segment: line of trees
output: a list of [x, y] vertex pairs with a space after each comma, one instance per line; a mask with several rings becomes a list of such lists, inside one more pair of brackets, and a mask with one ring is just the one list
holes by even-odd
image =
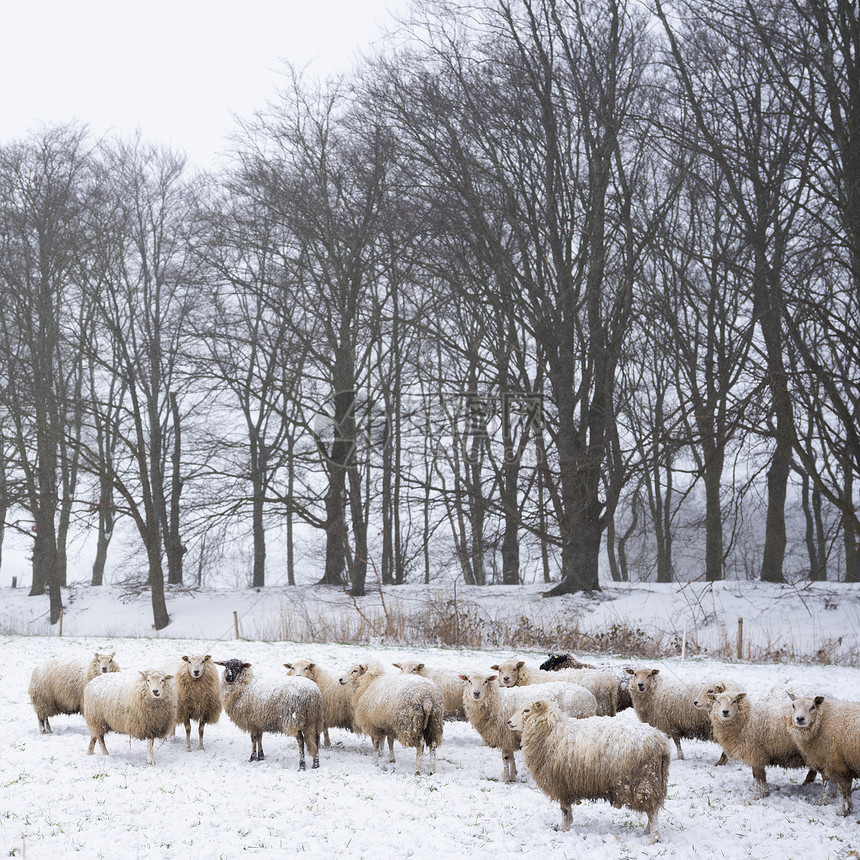
[[365, 60], [350, 76], [319, 82], [293, 71], [270, 107], [240, 124], [234, 158], [218, 175], [191, 173], [180, 156], [137, 139], [95, 141], [79, 126], [51, 127], [0, 147], [0, 544], [9, 528], [32, 538], [33, 594], [49, 594], [52, 622], [59, 618], [71, 532], [95, 535], [92, 583], [101, 585], [117, 522], [131, 522], [139, 538], [156, 629], [169, 624], [164, 585], [185, 582], [189, 548], [199, 573], [230, 537], [246, 543], [250, 586], [265, 586], [273, 536], [278, 537], [278, 574], [295, 583], [297, 534], [318, 529], [320, 581], [364, 594], [369, 575], [389, 584], [433, 577], [435, 563], [453, 562], [467, 584], [519, 583], [526, 567], [538, 568], [554, 594], [598, 589], [602, 550], [614, 579], [747, 576], [782, 583], [788, 573], [859, 582], [857, 484], [860, 473], [860, 29], [856, 4], [843, 0], [656, 0], [653, 10], [625, 0], [420, 0], [384, 52]]

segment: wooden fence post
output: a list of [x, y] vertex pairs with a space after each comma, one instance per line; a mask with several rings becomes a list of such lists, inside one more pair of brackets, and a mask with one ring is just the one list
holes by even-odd
[[233, 611], [235, 637], [237, 640], [241, 637], [239, 635], [239, 631], [238, 616], [237, 611]]
[[742, 661], [743, 657], [743, 618], [739, 618], [738, 621], [737, 646], [737, 659]]

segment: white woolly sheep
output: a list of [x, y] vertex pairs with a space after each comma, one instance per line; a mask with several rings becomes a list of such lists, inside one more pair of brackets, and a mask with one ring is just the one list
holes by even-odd
[[356, 731], [371, 737], [374, 751], [374, 762], [379, 766], [379, 756], [384, 739], [388, 739], [389, 761], [394, 763], [393, 741], [395, 737], [403, 747], [416, 747], [415, 775], [421, 774], [424, 746], [429, 750], [429, 773], [435, 773], [436, 749], [443, 740], [444, 704], [441, 692], [434, 682], [420, 676], [386, 673], [378, 662], [354, 664], [339, 682], [350, 689]]
[[312, 768], [319, 768], [319, 741], [323, 726], [323, 703], [319, 687], [308, 678], [287, 676], [275, 680], [256, 677], [249, 663], [236, 659], [215, 662], [225, 668], [221, 689], [223, 707], [228, 716], [240, 730], [250, 732], [252, 747], [250, 762], [265, 760], [261, 737], [266, 732], [276, 732], [295, 736], [299, 750], [299, 770], [306, 770], [305, 741], [312, 758]]
[[217, 723], [222, 711], [219, 674], [212, 663], [210, 655], [184, 655], [175, 673], [178, 701], [176, 720], [178, 724], [184, 724], [186, 735], [186, 750], [191, 751], [191, 719], [198, 722], [198, 750], [204, 750], [203, 738], [205, 725]]
[[[708, 697], [711, 694], [716, 695], [720, 693], [728, 691], [730, 692], [743, 690], [740, 684], [731, 680], [722, 679], [705, 682], [699, 687], [693, 698], [693, 703], [694, 707], [710, 712], [711, 702]], [[728, 755], [722, 750], [720, 757], [716, 763], [716, 767], [724, 765], [728, 762]]]
[[96, 652], [90, 662], [52, 660], [36, 668], [32, 673], [29, 688], [29, 697], [38, 717], [40, 733], [53, 733], [48, 718], [58, 714], [73, 714], [82, 712], [84, 689], [87, 683], [98, 675], [119, 672], [121, 667], [114, 661], [115, 653], [103, 654]]
[[601, 668], [615, 677], [617, 685], [617, 713], [632, 707], [632, 700], [629, 689], [629, 680], [624, 667], [600, 667], [579, 661], [574, 655], [568, 653], [562, 654], [548, 654], [548, 659], [541, 663], [539, 669], [546, 671], [557, 671], [565, 669], [594, 669]]
[[707, 710], [696, 708], [693, 703], [701, 687], [700, 683], [688, 684], [673, 680], [668, 680], [659, 674], [659, 669], [644, 668], [626, 669], [631, 676], [629, 683], [634, 709], [640, 720], [666, 733], [675, 742], [678, 759], [684, 760], [681, 738], [713, 739], [710, 717]]
[[618, 692], [618, 683], [612, 674], [598, 669], [563, 669], [547, 671], [528, 666], [521, 660], [511, 660], [489, 667], [498, 673], [500, 686], [505, 687], [525, 686], [548, 683], [554, 683], [562, 681], [580, 685], [591, 691], [597, 701], [597, 715], [608, 716], [615, 716], [617, 712]]
[[[468, 720], [489, 747], [501, 749], [503, 768], [501, 780], [507, 783], [515, 779], [517, 774], [515, 752], [520, 746], [519, 734], [511, 730], [507, 721], [518, 710], [534, 700], [537, 691], [533, 688], [512, 687], [499, 687], [497, 675], [478, 672], [472, 672], [460, 676], [466, 682], [463, 695], [465, 712]], [[594, 716], [597, 709], [595, 696], [583, 686], [562, 682], [552, 684], [541, 684], [539, 695], [554, 702], [568, 716], [579, 718]]]
[[[713, 727], [713, 736], [730, 758], [739, 760], [751, 767], [756, 784], [755, 799], [768, 796], [769, 792], [766, 777], [766, 767], [805, 768], [804, 758], [787, 728], [791, 707], [788, 701], [778, 701], [770, 695], [752, 702], [744, 691], [735, 691], [708, 695], [711, 705], [710, 716]], [[807, 774], [804, 784], [814, 781], [816, 774], [814, 769]]]
[[104, 755], [109, 755], [104, 740], [105, 734], [112, 731], [142, 740], [148, 740], [147, 764], [154, 765], [153, 752], [154, 740], [172, 735], [175, 725], [177, 702], [176, 687], [170, 675], [157, 670], [148, 670], [135, 673], [105, 674], [97, 677], [88, 683], [84, 691], [83, 713], [91, 735], [87, 754], [92, 756], [97, 740]]
[[647, 814], [646, 834], [650, 834], [653, 842], [659, 841], [658, 816], [667, 795], [670, 751], [666, 735], [650, 726], [622, 723], [605, 716], [578, 720], [565, 718], [556, 705], [541, 698], [520, 709], [508, 722], [509, 729], [520, 732], [524, 760], [537, 785], [552, 799], [559, 802], [562, 812], [561, 830], [568, 830], [572, 819], [571, 804], [586, 799], [600, 799]]
[[436, 684], [442, 693], [445, 709], [445, 717], [457, 720], [466, 720], [463, 699], [464, 684], [458, 672], [451, 670], [427, 667], [425, 663], [417, 661], [407, 661], [392, 664], [401, 670], [401, 674], [413, 674], [428, 678]]
[[315, 662], [303, 660], [283, 664], [288, 670], [288, 675], [308, 678], [318, 686], [321, 692], [323, 704], [323, 726], [324, 746], [330, 747], [329, 727], [335, 727], [343, 728], [353, 731], [353, 718], [350, 691], [339, 683], [339, 677], [334, 676], [326, 671]]
[[789, 722], [789, 733], [808, 767], [821, 773], [824, 781], [820, 802], [824, 803], [827, 780], [835, 781], [841, 796], [841, 803], [838, 815], [845, 816], [853, 810], [852, 793], [854, 778], [860, 778], [860, 702], [830, 699], [823, 696], [795, 696], [789, 693], [791, 700]]

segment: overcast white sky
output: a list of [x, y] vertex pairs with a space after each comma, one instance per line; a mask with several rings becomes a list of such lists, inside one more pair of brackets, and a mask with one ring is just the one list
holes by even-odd
[[283, 59], [321, 74], [348, 70], [358, 51], [368, 50], [393, 11], [406, 9], [406, 0], [139, 0], [0, 0], [0, 143], [24, 136], [41, 125], [81, 120], [96, 133], [112, 131], [125, 135], [140, 127], [145, 140], [181, 148], [199, 167], [214, 167], [235, 125], [233, 115], [249, 116], [283, 85]]

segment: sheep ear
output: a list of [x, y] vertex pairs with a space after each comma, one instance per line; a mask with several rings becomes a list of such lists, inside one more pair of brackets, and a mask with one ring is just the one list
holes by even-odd
[[140, 675], [143, 679], [147, 679], [147, 673], [141, 670], [138, 670]]
[[399, 663], [394, 663], [392, 664], [395, 668], [402, 669], [402, 665]]
[[117, 652], [112, 652], [110, 655], [109, 659], [113, 659], [116, 653]]
[[467, 682], [470, 680], [469, 679], [468, 675], [462, 674], [458, 677], [462, 680]]
[[211, 655], [208, 655], [208, 654], [204, 656], [204, 662], [211, 661]]
[[500, 671], [500, 668], [498, 664], [493, 664], [495, 665], [490, 666], [491, 670], [496, 671]]
[[635, 674], [635, 670], [633, 668], [629, 667], [625, 667], [625, 672], [628, 674], [633, 675]]
[[656, 676], [661, 671], [658, 669], [652, 669], [651, 671], [651, 675], [654, 676]]
[[190, 662], [189, 656], [185, 655], [183, 655], [182, 658], [182, 660], [186, 662]]
[[241, 668], [244, 669], [251, 668], [252, 663], [251, 665], [249, 662], [243, 662]]
[[488, 681], [492, 681], [497, 680], [498, 676], [496, 675], [489, 675], [486, 680]]
[[741, 692], [736, 695], [735, 700], [735, 701], [739, 701], [745, 698], [747, 694], [745, 692]]
[[293, 668], [292, 664], [288, 663], [284, 663], [283, 666], [288, 669], [292, 669]]
[[310, 662], [312, 663], [308, 663], [308, 667], [307, 667], [309, 670], [315, 668], [315, 665], [317, 664]]
[[518, 670], [523, 668], [525, 665], [525, 661], [517, 661], [516, 665]]
[[814, 699], [814, 703], [816, 707], [821, 705], [823, 702], [825, 697], [823, 696], [816, 696]]
[[419, 672], [423, 669], [425, 664], [421, 663], [419, 663], [417, 667], [417, 669]]
[[171, 674], [167, 674], [169, 675], [165, 675], [164, 678], [165, 681], [173, 679], [174, 676]]
[[708, 693], [707, 696], [708, 700], [712, 702], [716, 701], [716, 695], [712, 693]]
[[715, 685], [714, 689], [718, 691], [719, 692], [724, 692], [725, 690], [725, 686], [723, 683], [719, 683]]
[[213, 661], [213, 663], [216, 665], [223, 666], [226, 664], [222, 661]]

